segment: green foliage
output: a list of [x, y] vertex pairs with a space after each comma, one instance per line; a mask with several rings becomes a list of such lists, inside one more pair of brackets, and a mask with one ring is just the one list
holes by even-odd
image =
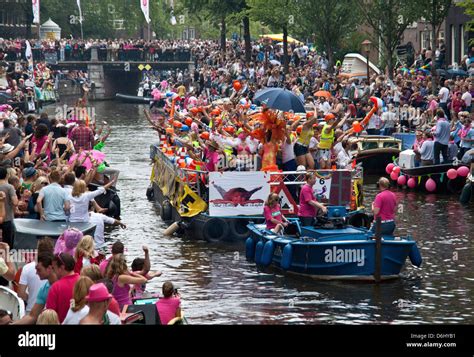
[[[112, 38], [116, 37], [118, 33], [129, 35], [137, 34], [142, 27], [147, 24], [140, 8], [140, 4], [138, 0], [84, 0], [80, 2], [82, 7], [84, 38]], [[45, 22], [49, 17], [60, 26], [62, 30], [62, 36], [67, 37], [71, 35], [76, 38], [80, 38], [80, 24], [78, 20], [79, 12], [76, 0], [41, 0], [41, 22]], [[156, 32], [158, 37], [164, 37], [171, 32], [170, 15], [170, 10], [165, 1], [150, 1], [150, 16], [152, 20], [152, 30]]]
[[420, 8], [418, 3], [412, 0], [372, 0], [370, 4], [363, 0], [355, 0], [366, 24], [372, 29], [372, 42], [376, 43], [380, 39], [383, 48], [382, 55], [388, 66], [390, 75], [392, 75], [394, 64], [394, 55], [396, 48], [399, 44], [404, 31], [410, 24], [419, 19], [420, 15]]
[[361, 21], [361, 14], [356, 4], [355, 0], [349, 0], [333, 2], [325, 0], [303, 0], [298, 2], [300, 18], [298, 22], [302, 25], [301, 30], [301, 35], [303, 39], [308, 34], [314, 34], [316, 47], [325, 49], [328, 55], [331, 65], [334, 65], [334, 54], [343, 52], [345, 47], [349, 50], [358, 50], [358, 44], [354, 44], [354, 34]]

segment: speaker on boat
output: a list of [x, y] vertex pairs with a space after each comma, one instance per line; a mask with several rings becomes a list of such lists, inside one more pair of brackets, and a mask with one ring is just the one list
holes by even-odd
[[291, 244], [287, 244], [284, 248], [282, 254], [282, 256], [280, 264], [282, 269], [287, 270], [291, 267], [292, 261], [293, 252], [293, 248]]
[[263, 240], [259, 240], [256, 245], [255, 252], [255, 262], [257, 265], [261, 265], [261, 259], [264, 247], [264, 243]]
[[275, 249], [275, 243], [272, 241], [274, 240], [270, 240], [265, 243], [262, 254], [261, 259], [261, 265], [266, 266], [264, 267], [269, 266], [272, 262]]

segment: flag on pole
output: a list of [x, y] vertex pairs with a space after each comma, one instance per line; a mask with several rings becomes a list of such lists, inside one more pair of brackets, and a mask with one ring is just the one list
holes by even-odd
[[34, 69], [33, 56], [31, 46], [29, 41], [27, 39], [26, 43], [25, 56], [27, 60], [28, 64], [28, 72], [30, 72], [34, 77]]
[[82, 15], [81, 4], [81, 0], [77, 0], [77, 4], [79, 11], [79, 20], [82, 25], [83, 20]]
[[33, 23], [35, 24], [39, 24], [40, 22], [40, 0], [32, 0], [32, 4], [33, 16]]
[[141, 4], [141, 9], [144, 15], [145, 19], [147, 23], [150, 23], [151, 20], [149, 14], [149, 0], [140, 0]]
[[174, 10], [172, 10], [171, 13], [171, 18], [170, 20], [172, 25], [174, 26], [178, 23], [177, 22], [176, 18], [174, 14]]

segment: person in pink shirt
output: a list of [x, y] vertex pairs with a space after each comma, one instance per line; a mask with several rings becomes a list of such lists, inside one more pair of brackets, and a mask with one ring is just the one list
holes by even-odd
[[76, 281], [80, 278], [79, 274], [74, 272], [75, 260], [70, 254], [65, 253], [61, 253], [57, 255], [53, 261], [53, 268], [59, 280], [54, 283], [49, 290], [46, 302], [46, 309], [51, 309], [57, 312], [61, 324], [66, 317], [70, 306], [70, 302], [73, 297], [73, 291]]
[[305, 179], [306, 179], [306, 183], [302, 188], [300, 193], [299, 202], [300, 203], [298, 215], [302, 226], [309, 226], [313, 225], [316, 214], [318, 209], [322, 210], [324, 214], [327, 212], [327, 208], [322, 204], [317, 201], [314, 195], [313, 188], [316, 182], [316, 177], [312, 173], [307, 173]]
[[162, 289], [163, 297], [159, 299], [156, 303], [157, 310], [159, 315], [161, 324], [166, 325], [172, 320], [177, 317], [181, 317], [181, 304], [180, 297], [172, 282], [168, 281], [163, 284]]
[[217, 171], [217, 167], [219, 160], [219, 154], [218, 152], [219, 148], [218, 144], [214, 141], [213, 141], [208, 144], [206, 148], [204, 148], [204, 156], [206, 165], [206, 169], [208, 172], [212, 172]]
[[[375, 221], [379, 216], [381, 219], [381, 235], [393, 235], [396, 227], [395, 224], [395, 215], [397, 204], [396, 197], [394, 193], [389, 190], [390, 184], [389, 180], [385, 177], [379, 178], [378, 184], [380, 192], [376, 197], [372, 205], [372, 209], [374, 214]], [[371, 228], [371, 231], [374, 233], [376, 228], [374, 223]]]
[[124, 245], [120, 241], [116, 241], [112, 246], [111, 250], [112, 256], [107, 259], [104, 260], [100, 263], [99, 268], [102, 275], [103, 276], [105, 276], [107, 267], [109, 263], [115, 255], [122, 254], [124, 254]]
[[288, 221], [281, 212], [281, 209], [279, 203], [279, 198], [278, 194], [274, 193], [270, 193], [265, 204], [264, 209], [264, 215], [266, 222], [267, 229], [277, 234], [283, 233], [285, 227], [287, 227], [289, 223]]

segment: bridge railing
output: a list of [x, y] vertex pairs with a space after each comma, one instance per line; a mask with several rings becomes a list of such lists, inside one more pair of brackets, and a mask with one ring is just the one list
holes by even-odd
[[[124, 49], [114, 50], [106, 48], [98, 48], [98, 61], [145, 62], [188, 62], [192, 61], [192, 53], [188, 50], [180, 49], [163, 51], [151, 49], [146, 50], [142, 49]], [[63, 50], [53, 49], [46, 49], [32, 48], [33, 58], [35, 62], [44, 61], [51, 63], [73, 61], [87, 62], [91, 61], [91, 48], [87, 49], [67, 49]], [[19, 56], [14, 52], [10, 53], [7, 51], [9, 60], [16, 60]], [[26, 60], [24, 53], [21, 53], [21, 59]]]

